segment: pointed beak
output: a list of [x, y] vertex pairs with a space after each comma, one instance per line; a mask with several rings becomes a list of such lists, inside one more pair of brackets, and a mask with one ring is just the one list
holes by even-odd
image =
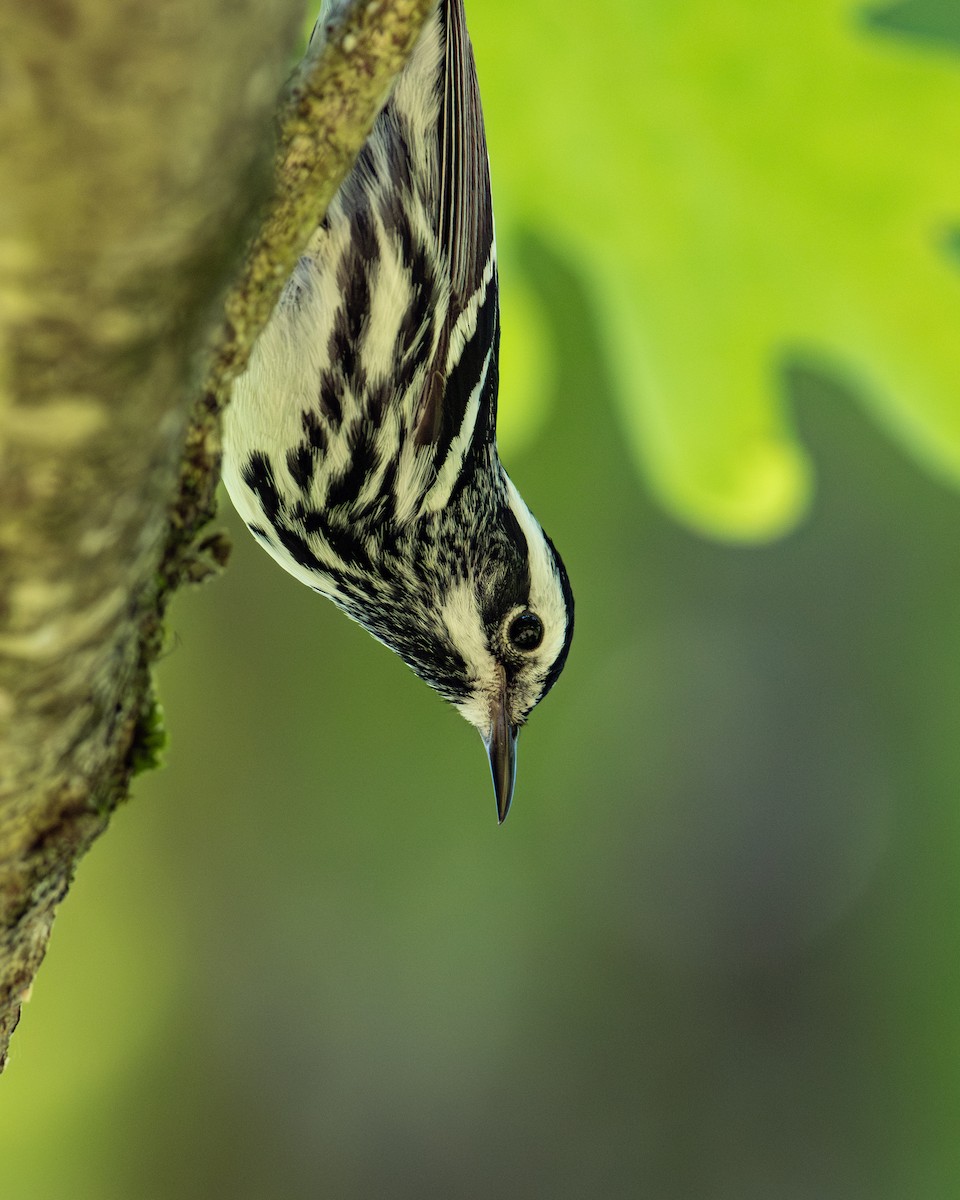
[[518, 727], [510, 724], [507, 715], [505, 694], [501, 693], [494, 707], [491, 731], [486, 741], [498, 810], [498, 823], [502, 824], [508, 814], [514, 791], [516, 768], [516, 750]]

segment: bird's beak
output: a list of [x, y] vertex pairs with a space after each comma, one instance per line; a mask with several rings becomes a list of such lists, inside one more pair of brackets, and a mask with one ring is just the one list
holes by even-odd
[[516, 768], [516, 744], [519, 730], [517, 726], [510, 724], [507, 713], [505, 687], [498, 696], [494, 704], [490, 734], [485, 740], [488, 752], [498, 810], [498, 821], [501, 825], [508, 814], [514, 791]]

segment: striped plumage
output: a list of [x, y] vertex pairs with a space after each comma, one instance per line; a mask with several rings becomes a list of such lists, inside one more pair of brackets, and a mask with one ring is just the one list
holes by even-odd
[[[573, 631], [573, 601], [563, 564], [499, 463], [496, 446], [499, 325], [497, 270], [488, 163], [477, 83], [461, 0], [440, 0], [375, 124], [373, 132], [301, 259], [235, 390], [225, 417], [223, 478], [233, 502], [255, 536], [288, 572], [323, 594], [404, 658], [417, 674], [459, 708], [488, 743], [501, 821], [512, 798], [516, 732], [562, 670]], [[320, 15], [320, 36], [339, 0], [332, 0]]]

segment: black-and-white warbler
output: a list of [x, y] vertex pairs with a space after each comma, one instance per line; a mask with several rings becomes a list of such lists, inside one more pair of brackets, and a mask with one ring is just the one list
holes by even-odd
[[[499, 323], [497, 268], [487, 152], [475, 68], [461, 0], [439, 0], [356, 162], [292, 275], [225, 414], [223, 478], [234, 504], [256, 538], [288, 572], [327, 597], [389, 647], [476, 727], [487, 744], [501, 822], [514, 793], [516, 734], [563, 669], [573, 631], [573, 598], [562, 561], [501, 466], [496, 447]], [[317, 24], [321, 32], [341, 0], [328, 0]]]

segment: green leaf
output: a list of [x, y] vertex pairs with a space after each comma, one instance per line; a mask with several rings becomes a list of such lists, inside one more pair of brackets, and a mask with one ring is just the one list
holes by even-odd
[[886, 7], [865, 11], [864, 18], [866, 24], [880, 30], [884, 29], [941, 42], [960, 48], [960, 11], [955, 0], [907, 0]]
[[[604, 0], [575, 8], [544, 0], [492, 0], [471, 8], [501, 230], [532, 227], [563, 245], [589, 279], [618, 374], [623, 426], [639, 465], [667, 505], [696, 528], [730, 538], [770, 537], [794, 525], [808, 500], [810, 468], [782, 400], [783, 367], [799, 359], [815, 360], [853, 384], [873, 417], [929, 468], [954, 482], [960, 479], [960, 153], [960, 58], [951, 47], [951, 20], [943, 4], [902, 5], [870, 18], [855, 5], [834, 0], [729, 0], [724, 5], [705, 0]], [[929, 37], [897, 36], [898, 26]], [[503, 409], [512, 402], [505, 383]]]

